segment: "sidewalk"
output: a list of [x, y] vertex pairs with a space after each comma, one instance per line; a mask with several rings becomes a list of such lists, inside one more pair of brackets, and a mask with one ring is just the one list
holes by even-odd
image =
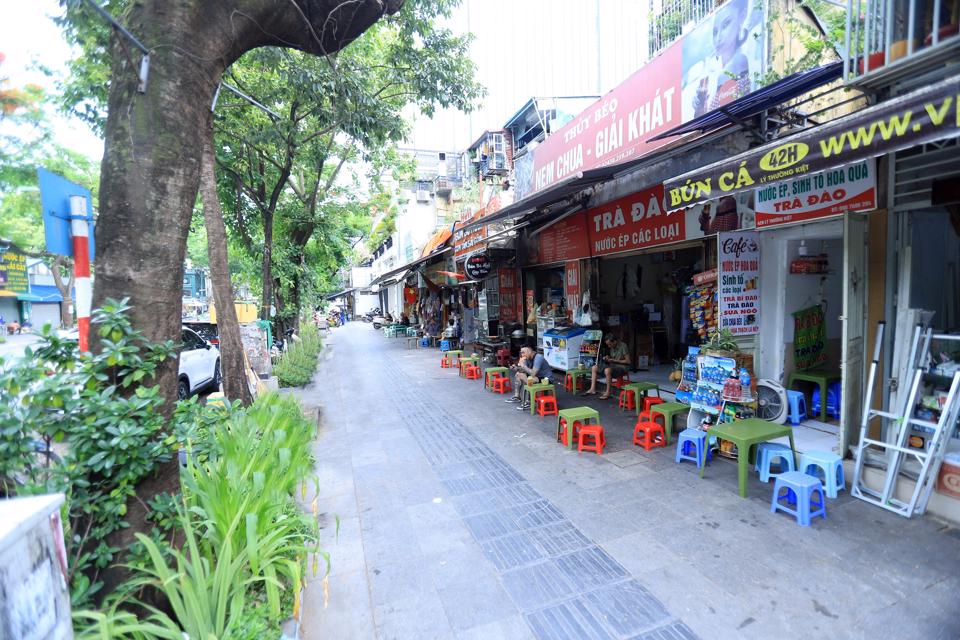
[[[449, 369], [440, 369], [437, 350], [405, 350], [404, 341], [388, 340], [365, 323], [352, 323], [332, 331], [315, 383], [300, 394], [306, 404], [321, 407], [324, 419], [315, 451], [320, 487], [318, 499], [324, 547], [332, 555], [330, 579], [310, 581], [304, 603], [302, 638], [708, 638], [833, 637], [960, 638], [955, 602], [960, 584], [960, 532], [927, 518], [907, 520], [848, 497], [828, 501], [828, 518], [805, 528], [769, 511], [770, 487], [751, 477], [748, 499], [737, 496], [735, 464], [715, 459], [701, 480], [693, 464], [674, 465], [672, 448], [644, 452], [630, 445], [634, 417], [619, 414], [613, 401], [601, 405], [608, 443], [604, 455], [570, 453], [554, 441], [554, 421], [524, 414]], [[585, 404], [559, 391], [561, 407]]]

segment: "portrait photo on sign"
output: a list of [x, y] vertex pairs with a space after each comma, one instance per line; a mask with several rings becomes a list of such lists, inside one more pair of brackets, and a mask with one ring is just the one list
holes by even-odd
[[684, 37], [682, 56], [682, 116], [684, 123], [745, 95], [756, 88], [754, 80], [763, 70], [763, 13], [761, 5], [756, 5], [749, 0], [731, 0], [716, 10], [713, 15]]

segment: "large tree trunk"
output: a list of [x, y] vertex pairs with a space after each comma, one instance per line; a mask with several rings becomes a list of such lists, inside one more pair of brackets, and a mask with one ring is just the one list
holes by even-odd
[[218, 195], [215, 174], [215, 162], [212, 146], [212, 130], [202, 156], [200, 191], [203, 207], [207, 237], [209, 265], [217, 314], [218, 333], [220, 342], [221, 372], [223, 379], [223, 389], [227, 399], [240, 401], [244, 405], [249, 405], [252, 400], [245, 374], [244, 353], [236, 310], [234, 305], [232, 285], [228, 263], [227, 237]]
[[[93, 303], [98, 308], [108, 299], [130, 298], [132, 324], [152, 341], [180, 340], [182, 281], [187, 234], [199, 187], [202, 150], [207, 140], [212, 99], [224, 70], [245, 52], [261, 46], [284, 46], [322, 55], [338, 51], [386, 13], [396, 12], [404, 0], [176, 0], [142, 0], [131, 4], [122, 21], [151, 51], [147, 93], [137, 93], [139, 53], [114, 33], [112, 40], [112, 64], [96, 238], [98, 248]], [[134, 539], [133, 534], [148, 528], [146, 504], [158, 490], [177, 487], [179, 472], [175, 461], [165, 465], [138, 486], [136, 499], [128, 500], [126, 520], [132, 525], [111, 536], [105, 543], [125, 549]], [[171, 412], [176, 396], [177, 361], [169, 360], [158, 371], [157, 380]], [[123, 570], [112, 566], [103, 575], [105, 596], [123, 575]]]

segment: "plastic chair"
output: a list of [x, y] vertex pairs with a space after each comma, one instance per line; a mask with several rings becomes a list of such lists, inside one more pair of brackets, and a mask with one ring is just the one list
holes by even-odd
[[547, 415], [558, 415], [558, 408], [555, 396], [543, 394], [545, 395], [538, 395], [536, 399], [536, 411], [541, 417], [545, 417]]
[[[589, 451], [595, 452], [599, 455], [602, 455], [603, 448], [605, 444], [605, 438], [603, 426], [598, 424], [588, 424], [581, 427], [579, 431], [578, 442], [578, 452]], [[588, 437], [593, 442], [587, 442]]]
[[502, 394], [512, 391], [512, 386], [509, 378], [505, 377], [494, 377], [491, 382], [491, 387], [494, 392]]
[[[567, 446], [568, 443], [567, 438], [567, 424], [565, 419], [561, 418], [559, 421], [558, 426], [557, 441], [561, 442], [562, 446]], [[577, 440], [579, 436], [579, 431], [582, 426], [582, 422], [576, 419], [573, 424], [573, 439]]]
[[819, 479], [822, 475], [827, 497], [837, 499], [838, 491], [845, 489], [845, 482], [842, 458], [836, 453], [820, 451], [809, 451], [801, 454], [799, 471]]
[[807, 419], [805, 399], [804, 392], [792, 390], [787, 390], [788, 410], [788, 419], [793, 426], [799, 425], [801, 421]]
[[655, 447], [666, 447], [664, 430], [663, 426], [655, 422], [645, 421], [638, 421], [634, 427], [633, 445], [641, 446], [647, 451]]
[[[793, 451], [788, 446], [777, 443], [764, 442], [757, 445], [755, 469], [759, 472], [759, 479], [765, 483], [769, 482], [770, 477], [776, 477], [784, 473], [796, 470]], [[780, 459], [779, 466], [780, 472], [771, 472], [771, 466], [774, 461]]]
[[[826, 515], [824, 492], [823, 486], [818, 479], [799, 471], [790, 471], [776, 477], [771, 506], [771, 512], [783, 511], [794, 516], [799, 524], [803, 526], [810, 526], [812, 517], [821, 516], [825, 519]], [[815, 502], [812, 497], [819, 492], [819, 501]], [[780, 493], [785, 490], [787, 495], [781, 497]], [[786, 503], [781, 502], [785, 497]]]
[[443, 351], [448, 351], [452, 350], [452, 348], [450, 340], [441, 340], [440, 345], [440, 350]]
[[675, 463], [679, 463], [683, 460], [688, 460], [696, 463], [698, 467], [702, 467], [704, 456], [704, 448], [706, 447], [706, 455], [708, 460], [712, 456], [707, 445], [707, 433], [701, 430], [687, 428], [680, 433], [677, 442], [677, 447], [675, 457]]

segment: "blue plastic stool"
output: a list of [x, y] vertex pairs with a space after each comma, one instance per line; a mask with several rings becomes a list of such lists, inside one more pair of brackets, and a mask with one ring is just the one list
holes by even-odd
[[[834, 419], [840, 419], [841, 382], [834, 382], [829, 384], [827, 392], [827, 413]], [[821, 401], [819, 384], [813, 388], [811, 407], [811, 413], [818, 416], [821, 412]]]
[[[796, 471], [793, 452], [788, 446], [777, 443], [764, 442], [757, 445], [757, 454], [755, 468], [759, 473], [759, 478], [762, 482], [767, 483], [771, 477], [775, 477], [780, 475], [785, 472]], [[779, 464], [780, 472], [771, 472], [770, 468], [772, 463], [778, 459], [780, 460]]]
[[429, 347], [430, 342], [429, 338], [424, 337], [419, 340], [419, 346], [422, 347]]
[[440, 350], [445, 352], [448, 351], [452, 350], [452, 348], [449, 340], [442, 340], [440, 343]]
[[801, 420], [807, 419], [805, 399], [804, 392], [792, 390], [786, 390], [789, 410], [788, 417], [791, 424], [795, 426], [800, 424]]
[[[795, 516], [798, 523], [803, 526], [810, 526], [812, 517], [821, 516], [825, 519], [826, 515], [824, 492], [823, 486], [818, 479], [798, 471], [791, 471], [776, 476], [770, 512], [775, 513], [779, 510]], [[780, 493], [786, 489], [786, 504], [782, 503]], [[814, 493], [819, 493], [819, 501], [815, 503], [813, 499]], [[817, 507], [813, 511], [812, 507]]]
[[837, 498], [838, 491], [845, 489], [845, 483], [842, 459], [839, 455], [831, 452], [815, 451], [809, 451], [801, 455], [799, 470], [819, 480], [822, 473], [827, 498]]
[[[700, 430], [687, 428], [680, 433], [677, 442], [677, 448], [675, 456], [675, 462], [678, 463], [682, 460], [688, 460], [696, 463], [698, 467], [702, 466], [703, 457], [704, 453], [703, 448], [707, 446], [706, 432]], [[708, 461], [712, 456], [708, 446], [705, 453]]]

